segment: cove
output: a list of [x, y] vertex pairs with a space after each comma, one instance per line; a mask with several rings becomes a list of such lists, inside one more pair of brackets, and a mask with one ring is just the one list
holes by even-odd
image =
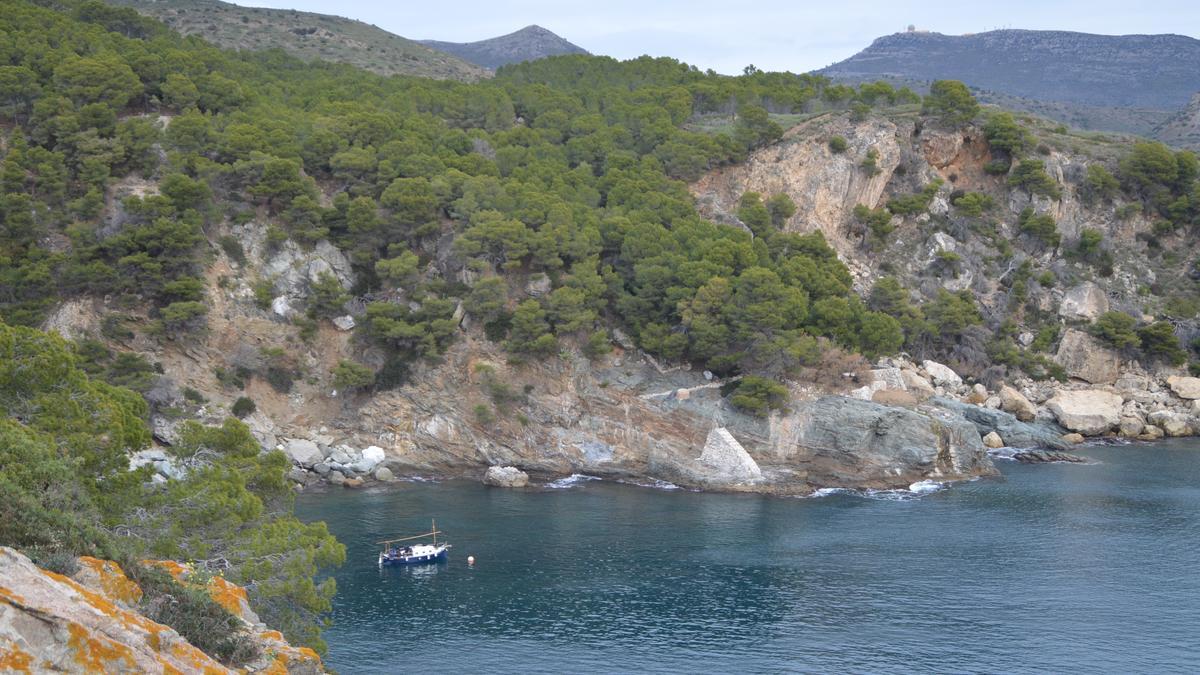
[[[1095, 461], [1088, 465], [998, 463], [1004, 477], [959, 484], [924, 493], [835, 494], [806, 499], [666, 490], [589, 480], [559, 481], [555, 486], [510, 491], [464, 482], [409, 482], [362, 490], [327, 489], [300, 494], [297, 511], [305, 519], [323, 519], [348, 548], [347, 564], [334, 572], [338, 585], [327, 664], [342, 673], [426, 671], [550, 672], [713, 671], [1005, 671], [1196, 671], [1200, 661], [1200, 443], [1193, 439], [1159, 444], [1089, 447], [1081, 452]], [[434, 516], [454, 546], [448, 563], [427, 568], [377, 568], [375, 540], [426, 530]]]

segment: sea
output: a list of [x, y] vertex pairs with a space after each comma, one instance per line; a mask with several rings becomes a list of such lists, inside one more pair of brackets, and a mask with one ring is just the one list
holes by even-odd
[[[692, 492], [665, 483], [625, 484], [577, 476], [526, 489], [490, 488], [467, 481], [408, 481], [362, 489], [323, 489], [300, 494], [297, 509], [304, 520], [324, 520], [348, 549], [346, 564], [332, 572], [338, 584], [325, 663], [340, 673], [534, 673], [737, 672], [1136, 673], [1200, 672], [1200, 442], [1193, 440], [1083, 447], [1089, 463], [1028, 465], [997, 459], [1003, 477], [951, 484], [924, 482], [903, 490], [871, 492], [828, 490], [807, 498]], [[377, 540], [428, 531], [433, 520], [453, 547], [445, 564], [380, 569]]]

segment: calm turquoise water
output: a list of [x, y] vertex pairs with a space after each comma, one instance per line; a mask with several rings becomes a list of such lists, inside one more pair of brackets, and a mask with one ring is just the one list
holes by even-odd
[[[348, 563], [336, 573], [339, 586], [327, 663], [342, 673], [421, 671], [494, 672], [580, 672], [680, 671], [1195, 672], [1200, 670], [1200, 443], [1090, 448], [1095, 465], [1000, 465], [1006, 479], [973, 482], [926, 494], [836, 495], [807, 499], [693, 493], [587, 481], [562, 489], [512, 491], [456, 482], [305, 494], [299, 499], [302, 517], [325, 520], [348, 547]], [[433, 516], [455, 545], [447, 565], [378, 570], [373, 542], [388, 535], [421, 531]]]

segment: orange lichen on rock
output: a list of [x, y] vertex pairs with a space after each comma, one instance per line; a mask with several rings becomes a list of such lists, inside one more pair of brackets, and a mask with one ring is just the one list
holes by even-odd
[[195, 673], [202, 673], [206, 675], [219, 675], [230, 671], [222, 667], [217, 666], [208, 655], [185, 641], [181, 641], [172, 645], [171, 651], [176, 660], [185, 662], [190, 665], [188, 672]]
[[248, 597], [245, 589], [228, 581], [222, 577], [214, 577], [209, 581], [208, 591], [211, 598], [232, 614], [239, 617], [244, 618], [248, 607]]
[[0, 646], [0, 672], [23, 672], [27, 673], [32, 672], [31, 665], [33, 661], [32, 656], [23, 650], [15, 643], [6, 641], [6, 645]]
[[[78, 559], [79, 564], [86, 570], [95, 575], [100, 590], [111, 599], [129, 606], [135, 605], [142, 599], [142, 591], [140, 587], [126, 576], [122, 568], [117, 563], [88, 556], [83, 556]], [[88, 574], [81, 569], [81, 574]]]
[[[218, 675], [232, 671], [190, 643], [171, 627], [158, 623], [137, 612], [142, 590], [113, 562], [83, 557], [75, 579], [40, 568], [19, 552], [0, 545], [0, 672], [67, 672], [71, 673], [142, 672]], [[258, 656], [244, 664], [244, 672], [265, 672], [316, 675], [325, 671], [319, 657], [310, 649], [292, 647], [278, 631], [256, 631], [257, 618], [249, 608], [246, 590], [219, 577], [205, 580], [208, 591], [217, 602], [246, 621], [242, 634], [256, 645]], [[190, 568], [172, 561], [147, 561], [161, 567], [186, 584]]]
[[84, 627], [73, 622], [68, 625], [69, 635], [68, 646], [74, 650], [74, 662], [84, 668], [86, 672], [110, 672], [118, 668], [117, 662], [124, 662], [129, 669], [136, 668], [137, 664], [129, 647], [102, 636], [97, 637]]
[[146, 565], [150, 565], [159, 567], [167, 571], [171, 576], [177, 580], [181, 580], [183, 576], [191, 572], [191, 568], [173, 560], [143, 560], [142, 563]]
[[25, 602], [22, 596], [3, 586], [0, 586], [0, 599], [6, 600], [10, 602], [20, 604]]

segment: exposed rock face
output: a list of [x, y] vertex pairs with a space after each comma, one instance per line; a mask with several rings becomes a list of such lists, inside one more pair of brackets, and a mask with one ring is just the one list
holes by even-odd
[[1119, 358], [1116, 352], [1106, 347], [1086, 333], [1078, 330], [1068, 329], [1063, 336], [1059, 348], [1054, 357], [1054, 361], [1063, 367], [1067, 374], [1071, 377], [1083, 380], [1091, 384], [1109, 384], [1115, 382], [1119, 372]]
[[988, 475], [995, 472], [974, 426], [959, 417], [934, 409], [914, 411], [840, 397], [825, 397], [804, 406], [799, 412], [792, 454], [807, 461], [810, 479], [819, 484], [840, 485], [870, 484], [885, 481], [889, 475], [910, 483], [920, 479], [943, 476]]
[[1020, 392], [1008, 385], [1003, 385], [1000, 390], [999, 395], [1002, 410], [1012, 414], [1019, 420], [1025, 422], [1032, 421], [1036, 415], [1036, 407]]
[[923, 401], [935, 395], [936, 391], [929, 381], [914, 371], [909, 369], [903, 369], [901, 373], [903, 382], [908, 392], [912, 394], [919, 402]]
[[979, 434], [984, 435], [994, 432], [1002, 438], [1006, 446], [1017, 448], [1038, 448], [1061, 449], [1066, 447], [1061, 438], [1062, 430], [1052, 424], [1042, 423], [1028, 423], [1020, 421], [1012, 414], [998, 410], [972, 405], [946, 398], [940, 397], [931, 399], [930, 404], [944, 408], [960, 416], [975, 425]]
[[[190, 644], [173, 629], [150, 620], [134, 611], [143, 592], [115, 563], [88, 558], [81, 559], [77, 580], [38, 568], [27, 557], [9, 548], [0, 546], [0, 667], [6, 671], [87, 673], [108, 672], [134, 672], [229, 673], [234, 672]], [[311, 650], [293, 648], [275, 631], [255, 633], [261, 652], [260, 660], [248, 665], [250, 670], [315, 675], [324, 672], [319, 658]], [[252, 627], [258, 617], [241, 612], [245, 591], [221, 579], [212, 597], [246, 622], [246, 630], [262, 630]]]
[[1138, 417], [1130, 416], [1123, 416], [1119, 422], [1119, 435], [1125, 438], [1136, 438], [1142, 434], [1145, 428], [1144, 421]]
[[922, 364], [922, 366], [932, 379], [934, 384], [940, 386], [949, 386], [956, 387], [962, 384], [962, 379], [954, 370], [942, 364], [929, 360], [925, 360]]
[[1167, 383], [1177, 396], [1184, 399], [1200, 399], [1200, 378], [1192, 377], [1186, 377], [1172, 376], [1167, 378]]
[[737, 440], [723, 427], [717, 427], [709, 433], [698, 462], [712, 472], [708, 479], [715, 482], [736, 483], [758, 480], [762, 479], [762, 473], [758, 465]]
[[91, 298], [76, 298], [65, 302], [54, 310], [46, 319], [40, 328], [48, 332], [55, 332], [68, 339], [78, 339], [98, 332], [100, 325], [100, 314], [93, 308], [94, 302]]
[[[840, 250], [850, 250], [843, 231], [853, 207], [861, 203], [873, 207], [879, 203], [892, 174], [901, 161], [901, 150], [896, 138], [897, 130], [893, 122], [874, 119], [858, 125], [818, 120], [791, 131], [783, 142], [765, 152], [753, 153], [744, 164], [708, 174], [692, 187], [702, 212], [709, 216], [724, 219], [736, 212], [738, 200], [745, 191], [757, 191], [764, 195], [787, 194], [797, 206], [796, 213], [785, 226], [785, 230], [803, 232], [820, 230], [832, 246]], [[880, 172], [872, 176], [858, 166], [872, 148], [879, 154], [875, 161]], [[849, 148], [843, 153], [833, 153], [828, 146], [828, 137], [839, 134], [847, 139]]]
[[1063, 427], [1087, 436], [1102, 434], [1120, 423], [1123, 399], [1118, 395], [1102, 390], [1061, 391], [1047, 402], [1047, 406], [1054, 414]]
[[288, 441], [284, 447], [284, 452], [293, 462], [306, 467], [310, 467], [323, 461], [324, 455], [316, 443], [310, 440], [304, 439], [293, 439]]
[[507, 466], [493, 466], [488, 468], [483, 479], [483, 484], [497, 487], [518, 488], [525, 487], [529, 481], [529, 475], [515, 467]]
[[1188, 415], [1171, 411], [1157, 411], [1152, 413], [1148, 417], [1148, 421], [1153, 424], [1162, 429], [1166, 436], [1171, 437], [1178, 437], [1187, 436], [1192, 433], [1191, 423]]
[[1059, 308], [1059, 315], [1065, 319], [1073, 321], [1091, 321], [1109, 310], [1109, 304], [1108, 299], [1103, 290], [1094, 283], [1089, 281], [1068, 290], [1064, 296]]

